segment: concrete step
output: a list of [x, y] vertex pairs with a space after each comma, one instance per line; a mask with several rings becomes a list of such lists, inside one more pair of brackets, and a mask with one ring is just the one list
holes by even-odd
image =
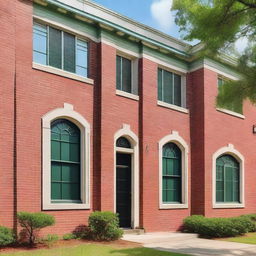
[[141, 243], [146, 244], [150, 244], [168, 242], [176, 242], [193, 239], [198, 237], [198, 235], [196, 234], [185, 233], [175, 232], [157, 232], [153, 233], [147, 233], [139, 235], [130, 234], [126, 234], [123, 236], [123, 240], [127, 240], [128, 241]]
[[123, 228], [124, 234], [125, 235], [140, 235], [145, 233], [144, 229], [135, 229]]

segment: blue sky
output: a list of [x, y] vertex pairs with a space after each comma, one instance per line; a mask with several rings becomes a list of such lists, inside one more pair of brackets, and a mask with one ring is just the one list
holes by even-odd
[[[175, 14], [172, 12], [170, 10], [173, 0], [91, 0], [126, 16], [144, 24], [157, 29], [176, 38], [181, 39], [181, 35], [179, 32], [179, 28], [175, 25], [174, 18]], [[245, 48], [248, 43], [248, 38], [242, 38], [237, 40], [235, 44], [236, 49], [241, 53]], [[188, 42], [191, 44], [195, 44], [199, 41], [195, 40], [192, 42]]]
[[178, 32], [179, 28], [175, 25], [174, 20], [174, 14], [170, 12], [170, 9], [172, 4], [172, 0], [91, 0], [126, 16], [144, 24], [150, 26], [177, 38], [181, 38]]

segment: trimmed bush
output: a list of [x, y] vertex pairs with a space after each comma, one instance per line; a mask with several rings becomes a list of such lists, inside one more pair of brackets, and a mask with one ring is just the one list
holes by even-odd
[[69, 233], [63, 235], [63, 240], [69, 240], [76, 239], [77, 238], [75, 234]]
[[202, 216], [195, 215], [188, 217], [184, 220], [184, 231], [193, 233], [197, 233], [201, 236], [211, 238], [232, 237], [242, 235], [252, 230], [254, 225], [253, 221], [249, 218], [244, 216], [228, 218], [206, 218]]
[[31, 245], [35, 243], [37, 236], [38, 231], [45, 227], [54, 225], [55, 223], [55, 219], [53, 216], [43, 213], [33, 213], [23, 212], [19, 212], [17, 215], [20, 226], [24, 228], [24, 230], [27, 234], [29, 244]]
[[6, 246], [11, 244], [15, 242], [15, 240], [14, 235], [12, 230], [6, 227], [2, 226], [0, 226], [0, 246], [3, 247], [1, 246]]
[[103, 241], [107, 241], [116, 240], [122, 237], [124, 231], [119, 228], [119, 219], [117, 214], [111, 212], [105, 211], [107, 212], [99, 212], [97, 211], [92, 213], [91, 214], [89, 218], [89, 227], [91, 231], [91, 235], [93, 240]]

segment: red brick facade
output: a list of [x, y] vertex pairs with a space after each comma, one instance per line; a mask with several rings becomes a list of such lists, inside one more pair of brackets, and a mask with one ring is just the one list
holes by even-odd
[[[158, 63], [141, 56], [139, 63], [139, 100], [130, 99], [116, 94], [116, 48], [103, 42], [89, 41], [89, 77], [95, 81], [93, 85], [38, 70], [32, 68], [32, 56], [33, 2], [15, 0], [13, 5], [4, 1], [0, 4], [0, 21], [1, 27], [0, 44], [1, 48], [0, 55], [1, 84], [0, 89], [0, 201], [0, 224], [15, 228], [16, 212], [23, 211], [37, 212], [42, 210], [42, 117], [51, 110], [62, 108], [65, 102], [73, 105], [75, 111], [84, 117], [91, 125], [90, 164], [90, 210], [73, 210], [43, 211], [56, 216], [56, 225], [47, 231], [62, 234], [70, 232], [79, 225], [86, 224], [90, 213], [95, 210], [107, 210], [114, 211], [114, 154], [114, 135], [126, 123], [139, 140], [139, 226], [147, 231], [162, 231], [179, 230], [184, 218], [192, 214], [202, 214], [208, 216], [230, 216], [256, 212], [256, 192], [255, 188], [256, 174], [256, 150], [254, 146], [255, 136], [252, 132], [252, 127], [255, 123], [256, 108], [246, 101], [244, 105], [244, 119], [239, 118], [216, 110], [215, 103], [218, 73], [205, 67], [186, 74], [187, 102], [189, 113], [185, 113], [157, 105], [157, 75]], [[184, 209], [159, 209], [159, 153], [158, 142], [173, 131], [177, 131], [189, 146], [188, 161], [188, 207]], [[214, 209], [212, 205], [212, 157], [215, 152], [231, 143], [244, 157], [244, 181], [245, 207], [230, 209]]]

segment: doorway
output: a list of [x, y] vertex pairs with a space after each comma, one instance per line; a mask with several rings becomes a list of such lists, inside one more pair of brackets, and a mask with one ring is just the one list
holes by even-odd
[[132, 198], [132, 172], [131, 167], [132, 161], [131, 154], [120, 153], [116, 153], [116, 211], [119, 215], [120, 227], [129, 228], [131, 228], [131, 214], [132, 206], [131, 208]]

